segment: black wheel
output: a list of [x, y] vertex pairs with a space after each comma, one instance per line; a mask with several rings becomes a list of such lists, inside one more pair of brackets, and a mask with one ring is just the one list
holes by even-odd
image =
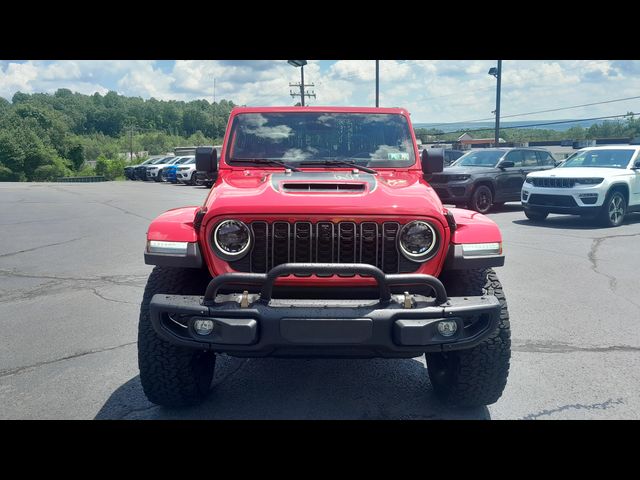
[[479, 185], [474, 191], [471, 197], [469, 204], [470, 208], [480, 213], [487, 213], [491, 209], [493, 201], [493, 195], [490, 188], [485, 185]]
[[169, 294], [202, 295], [210, 278], [207, 272], [193, 269], [186, 269], [155, 267], [147, 282], [140, 311], [138, 337], [138, 360], [142, 387], [148, 399], [155, 404], [172, 407], [179, 407], [197, 404], [204, 400], [209, 392], [215, 366], [215, 356], [212, 352], [174, 346], [158, 337], [152, 326], [149, 315], [149, 304], [154, 294], [159, 293]]
[[547, 217], [549, 213], [547, 212], [536, 211], [532, 211], [525, 209], [524, 211], [525, 215], [529, 220], [534, 221], [544, 221]]
[[500, 398], [505, 387], [508, 375], [510, 359], [510, 327], [506, 299], [500, 282], [492, 268], [482, 270], [452, 271], [444, 273], [441, 277], [449, 296], [480, 295], [493, 295], [497, 297], [501, 305], [500, 323], [495, 331], [481, 343], [473, 348], [445, 353], [426, 353], [426, 357], [429, 376], [436, 395], [440, 400], [448, 404], [464, 407], [484, 406], [494, 403]]
[[615, 227], [621, 225], [625, 217], [627, 206], [626, 198], [622, 192], [618, 190], [614, 190], [608, 194], [599, 213], [599, 217], [598, 219], [601, 224], [606, 227]]

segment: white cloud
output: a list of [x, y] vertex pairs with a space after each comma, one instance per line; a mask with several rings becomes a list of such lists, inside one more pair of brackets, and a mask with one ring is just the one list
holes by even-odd
[[[300, 100], [290, 96], [290, 83], [300, 82], [300, 69], [291, 66], [284, 60], [216, 61], [182, 60], [166, 64], [151, 60], [79, 61], [56, 61], [0, 62], [0, 96], [10, 99], [16, 91], [53, 93], [57, 88], [66, 88], [88, 94], [113, 89], [124, 95], [133, 95], [147, 98], [189, 100], [203, 98], [213, 101], [213, 79], [216, 78], [216, 99], [229, 99], [240, 105], [290, 105]], [[381, 60], [380, 65], [380, 92], [381, 106], [401, 106], [411, 111], [414, 122], [440, 123], [490, 118], [495, 105], [495, 78], [487, 74], [489, 68], [496, 65], [496, 60], [417, 60]], [[583, 61], [519, 61], [505, 60], [503, 65], [502, 115], [549, 109], [637, 95], [637, 74], [640, 70], [640, 62], [595, 60]], [[305, 83], [312, 83], [317, 97], [305, 99], [311, 105], [352, 105], [373, 106], [375, 95], [375, 62], [371, 60], [310, 61], [305, 68]], [[571, 118], [608, 115], [640, 110], [640, 102], [628, 101], [522, 117], [523, 120]]]

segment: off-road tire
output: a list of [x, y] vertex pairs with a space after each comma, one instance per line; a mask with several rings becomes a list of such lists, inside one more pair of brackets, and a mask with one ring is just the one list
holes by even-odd
[[[599, 224], [605, 227], [616, 227], [622, 224], [627, 211], [627, 202], [625, 196], [621, 190], [613, 190], [608, 193], [602, 206], [596, 217]], [[614, 217], [612, 209], [618, 212]]]
[[487, 213], [491, 210], [493, 203], [493, 194], [491, 190], [488, 186], [484, 185], [479, 185], [473, 192], [469, 201], [469, 206], [471, 209], [483, 214]]
[[488, 405], [496, 402], [501, 396], [507, 381], [510, 359], [510, 325], [506, 299], [500, 282], [492, 269], [457, 271], [445, 272], [441, 277], [449, 296], [462, 296], [493, 295], [497, 297], [501, 305], [500, 320], [498, 327], [488, 338], [473, 348], [443, 353], [427, 353], [426, 357], [429, 376], [436, 395], [443, 403], [463, 407], [474, 407]]
[[548, 212], [530, 211], [525, 209], [524, 212], [525, 216], [530, 220], [535, 222], [539, 222], [543, 221], [547, 218], [549, 214]]
[[215, 366], [215, 353], [175, 346], [158, 337], [150, 321], [149, 304], [154, 294], [202, 295], [210, 278], [204, 270], [155, 267], [148, 279], [140, 310], [138, 337], [138, 360], [141, 383], [145, 394], [150, 401], [156, 404], [171, 407], [180, 407], [198, 404], [204, 400], [209, 392]]

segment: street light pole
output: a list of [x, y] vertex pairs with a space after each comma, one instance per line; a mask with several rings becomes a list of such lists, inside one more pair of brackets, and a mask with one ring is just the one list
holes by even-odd
[[375, 106], [379, 108], [379, 60], [375, 60], [376, 70], [376, 99]]
[[301, 106], [305, 107], [305, 103], [304, 80], [304, 64], [302, 64], [301, 67], [301, 82], [300, 86], [301, 98]]
[[497, 73], [497, 88], [496, 99], [495, 136], [495, 142], [496, 146], [499, 146], [499, 138], [500, 116], [500, 108], [501, 86], [501, 74], [502, 60], [498, 60]]

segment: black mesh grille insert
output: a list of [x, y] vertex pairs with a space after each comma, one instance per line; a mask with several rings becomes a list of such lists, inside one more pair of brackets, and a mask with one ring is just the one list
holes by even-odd
[[531, 194], [528, 201], [529, 204], [547, 206], [557, 206], [572, 207], [576, 207], [577, 205], [573, 197], [569, 195], [555, 195], [535, 194]]

